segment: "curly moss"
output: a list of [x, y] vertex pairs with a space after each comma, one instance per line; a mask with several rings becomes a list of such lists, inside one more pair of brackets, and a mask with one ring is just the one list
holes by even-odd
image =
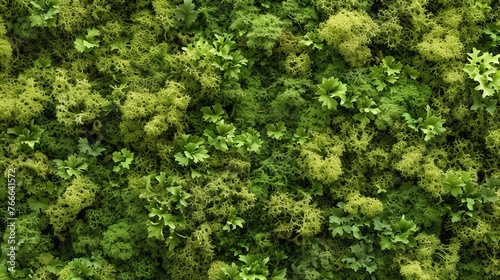
[[311, 61], [308, 54], [306, 53], [302, 53], [300, 54], [291, 54], [287, 56], [284, 62], [284, 67], [287, 73], [288, 73], [294, 76], [298, 76], [305, 77], [303, 76], [308, 76], [312, 73], [310, 73]]
[[147, 138], [154, 139], [172, 128], [177, 134], [181, 134], [185, 126], [186, 110], [189, 104], [190, 97], [183, 92], [184, 90], [181, 84], [173, 82], [168, 82], [164, 88], [155, 93], [150, 93], [128, 92], [126, 100], [121, 107], [123, 115], [123, 120], [120, 124], [120, 131], [126, 137], [125, 142], [130, 142], [137, 141], [145, 136]]
[[405, 153], [402, 155], [402, 159], [398, 162], [394, 164], [395, 169], [400, 171], [406, 176], [415, 176], [419, 172], [420, 164], [423, 158], [423, 152], [425, 151], [425, 147], [421, 146], [411, 147], [407, 148]]
[[496, 129], [494, 130], [490, 130], [485, 138], [486, 146], [489, 150], [498, 156], [500, 156], [500, 129]]
[[278, 193], [270, 196], [267, 208], [267, 214], [273, 219], [278, 219], [278, 221], [274, 226], [273, 232], [277, 233], [277, 237], [285, 240], [292, 241], [298, 245], [303, 245], [308, 242], [309, 239], [320, 232], [323, 219], [324, 219], [322, 211], [310, 205], [310, 197], [304, 197], [298, 201], [284, 193]]
[[421, 233], [416, 238], [417, 246], [405, 254], [398, 254], [396, 261], [400, 264], [400, 274], [408, 279], [447, 279], [451, 280], [458, 279], [458, 275], [457, 266], [459, 259], [458, 253], [460, 248], [460, 242], [454, 240], [448, 245], [442, 244], [437, 236]]
[[361, 66], [367, 64], [370, 60], [372, 56], [370, 50], [367, 46], [376, 35], [380, 32], [379, 27], [365, 11], [355, 11], [341, 10], [335, 14], [330, 16], [327, 21], [320, 24], [319, 32], [326, 42], [337, 50], [351, 66]]
[[164, 30], [167, 31], [175, 26], [174, 15], [175, 9], [172, 3], [165, 1], [157, 0], [153, 0], [152, 3], [153, 8], [155, 13], [155, 17], [161, 24]]
[[255, 194], [250, 192], [251, 184], [250, 180], [242, 180], [238, 178], [238, 174], [234, 174], [226, 170], [220, 172], [218, 176], [210, 178], [203, 186], [196, 184], [188, 187], [188, 190], [192, 195], [193, 202], [192, 203], [193, 212], [191, 215], [193, 220], [199, 222], [209, 220], [213, 217], [221, 221], [228, 218], [230, 213], [243, 213], [253, 208], [256, 199]]
[[336, 181], [342, 174], [342, 163], [340, 158], [344, 150], [344, 146], [341, 141], [325, 133], [321, 133], [311, 132], [313, 139], [311, 142], [307, 143], [301, 147], [300, 154], [297, 164], [303, 170], [305, 178], [309, 178], [326, 184], [330, 184]]
[[89, 20], [88, 12], [86, 6], [86, 1], [80, 0], [69, 0], [65, 1], [61, 1], [59, 5], [58, 22], [57, 24], [65, 31], [73, 35], [79, 34], [84, 32], [86, 28], [92, 24]]
[[379, 199], [362, 196], [359, 192], [354, 192], [347, 196], [347, 202], [345, 206], [344, 205], [344, 210], [352, 214], [356, 215], [359, 213], [368, 218], [375, 217], [383, 211], [383, 204]]
[[[18, 244], [22, 242], [22, 246], [17, 246], [16, 253], [16, 258], [21, 264], [21, 266], [28, 267], [33, 261], [32, 256], [36, 256], [53, 250], [54, 244], [51, 236], [43, 233], [46, 230], [48, 223], [47, 217], [43, 217], [36, 213], [33, 212], [25, 215], [20, 215], [15, 222], [15, 229], [18, 234], [22, 232], [22, 237], [18, 239]], [[3, 237], [4, 242], [2, 246], [2, 250], [6, 255], [8, 246], [7, 242], [10, 232], [9, 230], [5, 230]]]
[[207, 273], [215, 256], [215, 252], [214, 251], [215, 247], [212, 243], [210, 235], [212, 234], [212, 225], [205, 223], [202, 224], [187, 237], [185, 241], [186, 246], [177, 250], [176, 251], [171, 260], [164, 259], [164, 268], [168, 270], [171, 276], [175, 277], [181, 280], [198, 279], [207, 279]]
[[46, 212], [49, 217], [50, 224], [53, 226], [55, 235], [60, 239], [64, 239], [64, 232], [77, 217], [78, 213], [85, 208], [93, 204], [96, 193], [99, 187], [93, 183], [90, 179], [82, 176], [82, 177], [75, 179], [71, 181], [62, 195], [57, 200], [55, 204], [50, 205]]
[[104, 108], [110, 105], [110, 102], [104, 98], [98, 93], [93, 91], [90, 83], [86, 80], [79, 80], [74, 83], [72, 83], [67, 71], [61, 69], [57, 72], [53, 87], [54, 88], [53, 93], [57, 102], [56, 109], [56, 116], [59, 121], [69, 128], [71, 128], [85, 124], [91, 123], [100, 117], [103, 112]]
[[271, 14], [257, 15], [251, 22], [251, 28], [246, 35], [247, 39], [247, 44], [250, 48], [257, 49], [261, 49], [265, 51], [269, 56], [272, 52], [272, 48], [274, 47], [281, 35], [286, 24], [277, 17]]
[[104, 254], [112, 258], [126, 261], [138, 254], [133, 245], [133, 237], [130, 233], [130, 227], [127, 223], [123, 222], [119, 222], [112, 225], [108, 227], [107, 231], [103, 233], [103, 237], [100, 243], [104, 251]]
[[461, 41], [458, 35], [458, 32], [453, 32], [446, 28], [440, 27], [434, 27], [432, 31], [428, 33], [423, 36], [423, 41], [417, 45], [417, 49], [421, 55], [430, 61], [446, 61], [460, 58], [465, 56], [464, 50], [464, 46]]
[[222, 272], [222, 269], [230, 266], [226, 263], [222, 261], [215, 261], [210, 264], [210, 267], [207, 273], [208, 275], [208, 279], [211, 280], [218, 280], [221, 278], [219, 278]]

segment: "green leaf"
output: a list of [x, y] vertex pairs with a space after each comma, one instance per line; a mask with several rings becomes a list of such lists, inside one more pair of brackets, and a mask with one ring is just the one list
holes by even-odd
[[114, 162], [120, 164], [112, 169], [116, 172], [123, 172], [124, 169], [130, 169], [130, 165], [132, 164], [134, 157], [134, 153], [130, 152], [127, 148], [123, 148], [120, 152], [114, 152], [113, 155], [113, 160]]
[[245, 155], [248, 152], [252, 152], [259, 153], [260, 151], [260, 147], [262, 146], [263, 142], [263, 141], [259, 139], [260, 135], [261, 134], [252, 128], [248, 128], [247, 131], [242, 134], [235, 137], [234, 140], [235, 145], [238, 149], [237, 150], [241, 155]]
[[462, 210], [459, 211], [455, 212], [451, 212], [452, 222], [453, 223], [460, 222], [462, 219], [462, 214], [466, 212]]
[[271, 276], [271, 280], [286, 280], [286, 273], [287, 269], [285, 268], [280, 270], [275, 270]]
[[194, 23], [197, 17], [198, 13], [199, 12], [195, 11], [194, 12], [195, 6], [192, 2], [192, 0], [184, 0], [184, 4], [177, 6], [177, 7], [175, 11], [175, 17], [179, 20], [183, 22], [184, 22], [185, 26], [188, 28]]
[[329, 108], [327, 109], [332, 109], [337, 110], [338, 102], [330, 96], [325, 94], [324, 95], [320, 95], [318, 98], [319, 101], [322, 102], [322, 106], [325, 107]]
[[445, 175], [445, 177], [443, 181], [444, 187], [445, 192], [451, 193], [454, 197], [457, 197], [462, 194], [463, 190], [463, 188], [466, 184], [465, 183], [462, 179], [462, 177], [460, 173], [456, 173], [450, 170]]
[[483, 186], [481, 188], [481, 194], [483, 203], [487, 203], [489, 202], [493, 203], [497, 201], [498, 199], [495, 188], [491, 188]]
[[164, 240], [163, 229], [163, 223], [162, 221], [155, 223], [151, 221], [147, 220], [146, 224], [148, 227], [148, 238], [153, 237], [157, 238], [159, 240]]
[[38, 213], [43, 212], [48, 209], [48, 206], [50, 202], [48, 198], [42, 198], [39, 200], [38, 201], [35, 197], [31, 197], [27, 199], [27, 202], [30, 209]]
[[386, 56], [382, 61], [383, 69], [389, 76], [393, 76], [398, 73], [399, 73], [403, 66], [400, 62], [396, 63], [394, 58], [391, 56]]
[[407, 65], [404, 68], [403, 73], [407, 76], [413, 79], [417, 79], [419, 76], [419, 72], [411, 67]]
[[107, 149], [99, 147], [100, 143], [100, 141], [95, 141], [97, 142], [92, 145], [88, 142], [88, 139], [84, 138], [79, 138], [79, 142], [78, 146], [81, 153], [83, 154], [87, 154], [91, 155], [95, 157], [99, 156], [101, 153], [102, 152], [106, 150]]
[[181, 239], [180, 239], [178, 234], [173, 231], [171, 231], [169, 236], [165, 241], [165, 242], [168, 247], [169, 251], [173, 251], [175, 248], [176, 247], [181, 243]]
[[272, 138], [275, 139], [280, 140], [285, 134], [286, 128], [283, 122], [281, 121], [276, 124], [270, 124], [266, 125], [267, 131], [267, 135]]
[[301, 145], [305, 144], [309, 139], [310, 137], [305, 128], [299, 127], [296, 131], [294, 135], [294, 139]]
[[190, 162], [189, 159], [180, 152], [179, 152], [174, 155], [176, 161], [182, 166], [188, 166]]
[[200, 110], [203, 114], [203, 118], [206, 122], [207, 121], [214, 123], [217, 123], [222, 120], [222, 119], [225, 115], [226, 111], [222, 109], [222, 105], [218, 103], [214, 105], [213, 105], [211, 110], [210, 107], [204, 107]]
[[82, 53], [83, 52], [87, 50], [87, 48], [84, 43], [84, 40], [81, 38], [77, 38], [74, 43], [75, 44], [75, 48], [80, 52]]
[[226, 224], [223, 228], [223, 230], [225, 230], [230, 231], [235, 229], [239, 226], [241, 228], [243, 228], [243, 224], [245, 223], [244, 219], [237, 217], [233, 214], [230, 214], [230, 215]]
[[86, 38], [89, 40], [91, 40], [95, 38], [95, 37], [100, 35], [100, 31], [98, 29], [94, 28], [89, 28], [88, 30], [87, 28], [87, 33]]
[[332, 77], [328, 79], [322, 78], [322, 83], [317, 85], [319, 89], [315, 94], [319, 96], [318, 101], [322, 102], [322, 106], [326, 106], [328, 109], [332, 109], [336, 110], [339, 103], [333, 98], [335, 97], [340, 99], [340, 105], [344, 104], [346, 100], [346, 92], [347, 88], [346, 85], [341, 82], [336, 78]]
[[125, 38], [119, 38], [119, 39], [111, 43], [110, 46], [111, 50], [118, 50], [125, 49], [128, 43], [129, 43], [129, 39]]

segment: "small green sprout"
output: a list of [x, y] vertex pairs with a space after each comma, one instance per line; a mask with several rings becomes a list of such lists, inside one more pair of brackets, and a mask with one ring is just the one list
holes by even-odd
[[113, 155], [113, 161], [119, 164], [113, 167], [113, 171], [118, 173], [122, 175], [125, 169], [130, 169], [130, 165], [131, 165], [134, 158], [134, 153], [130, 152], [127, 148], [123, 148], [120, 152], [114, 152]]
[[33, 150], [36, 143], [39, 143], [41, 135], [44, 130], [33, 124], [35, 123], [33, 119], [30, 123], [29, 128], [22, 126], [18, 126], [8, 129], [6, 133], [17, 135], [18, 137], [18, 141], [20, 145], [22, 150]]
[[322, 106], [326, 106], [328, 109], [332, 109], [336, 110], [339, 103], [334, 97], [340, 99], [340, 105], [344, 104], [346, 100], [346, 96], [347, 86], [341, 82], [340, 82], [338, 78], [331, 77], [330, 79], [322, 78], [322, 83], [317, 85], [319, 89], [315, 94], [319, 96], [318, 99], [321, 103], [322, 101]]
[[64, 179], [69, 179], [73, 176], [77, 177], [75, 178], [80, 178], [81, 172], [82, 172], [87, 169], [89, 165], [86, 161], [86, 158], [82, 157], [78, 157], [73, 155], [68, 158], [68, 160], [55, 159], [53, 162], [56, 163], [58, 171], [59, 176], [63, 178]]
[[186, 135], [182, 135], [180, 140], [178, 141], [178, 145], [183, 151], [175, 154], [175, 160], [182, 166], [187, 166], [193, 163], [198, 163], [203, 162], [210, 157], [206, 148], [203, 144], [205, 141], [204, 139], [197, 136]]
[[89, 52], [100, 45], [100, 41], [96, 37], [100, 35], [100, 31], [98, 29], [92, 28], [88, 28], [87, 30], [87, 34], [85, 35], [78, 36], [74, 43], [76, 49], [81, 53], [85, 52]]
[[285, 135], [286, 129], [286, 128], [283, 122], [281, 121], [276, 124], [270, 124], [266, 125], [268, 138], [269, 137], [270, 137], [274, 139], [279, 140]]

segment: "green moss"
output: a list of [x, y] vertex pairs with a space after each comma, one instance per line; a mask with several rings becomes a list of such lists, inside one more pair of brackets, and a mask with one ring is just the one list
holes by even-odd
[[312, 132], [313, 138], [311, 142], [301, 146], [300, 157], [298, 161], [298, 166], [303, 170], [305, 178], [309, 178], [326, 184], [330, 184], [336, 181], [342, 175], [342, 163], [340, 157], [344, 151], [344, 147], [340, 141], [334, 141], [328, 134]]
[[93, 204], [96, 192], [98, 188], [90, 179], [82, 176], [82, 177], [75, 179], [71, 181], [62, 195], [55, 204], [50, 205], [46, 213], [49, 217], [50, 223], [53, 226], [55, 235], [60, 239], [64, 239], [64, 232], [77, 217], [78, 213], [85, 208]]
[[321, 23], [319, 31], [320, 35], [324, 38], [326, 42], [337, 50], [351, 66], [359, 66], [367, 64], [371, 58], [371, 54], [370, 49], [366, 46], [372, 41], [370, 40], [379, 33], [379, 27], [366, 12], [341, 10], [335, 14], [330, 16], [327, 21]]
[[320, 232], [323, 219], [323, 214], [321, 210], [310, 205], [310, 198], [306, 197], [296, 200], [289, 195], [282, 193], [278, 193], [273, 195], [269, 198], [269, 202], [267, 206], [267, 214], [273, 219], [280, 219], [274, 226], [273, 232], [277, 235], [277, 237], [285, 240], [292, 241], [298, 245], [302, 245], [308, 242], [308, 240], [318, 233]]
[[275, 16], [271, 14], [267, 14], [256, 16], [251, 22], [251, 28], [246, 35], [247, 39], [247, 44], [250, 48], [261, 49], [265, 51], [269, 56], [272, 52], [272, 49], [275, 45], [282, 32], [285, 25], [280, 19]]

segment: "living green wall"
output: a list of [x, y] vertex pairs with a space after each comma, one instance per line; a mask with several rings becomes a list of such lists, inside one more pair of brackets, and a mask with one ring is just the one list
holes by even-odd
[[[500, 6], [498, 1], [400, 0], [287, 0], [283, 1], [125, 0], [0, 0], [0, 165], [3, 176], [0, 185], [1, 246], [0, 279], [274, 279], [498, 279], [500, 275], [500, 192], [500, 116], [496, 107], [500, 94]], [[7, 218], [16, 216], [14, 264], [9, 263], [11, 227]], [[7, 206], [15, 199], [14, 215]], [[15, 196], [9, 188], [15, 176]]]

